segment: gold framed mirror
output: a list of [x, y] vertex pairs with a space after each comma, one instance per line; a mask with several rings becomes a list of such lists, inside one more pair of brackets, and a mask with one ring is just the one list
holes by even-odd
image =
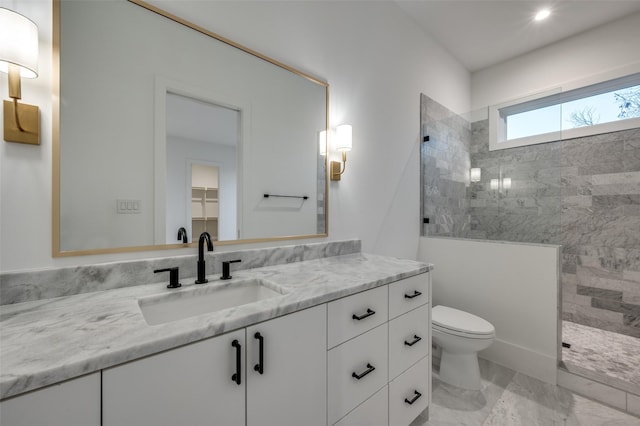
[[[328, 197], [327, 160], [318, 147], [320, 131], [328, 129], [328, 83], [268, 57], [139, 0], [69, 2], [53, 0], [54, 89], [53, 146], [53, 257], [180, 248], [194, 245], [197, 235], [204, 230], [217, 237], [219, 245], [326, 237], [328, 228]], [[216, 178], [203, 182], [196, 178], [204, 166], [214, 169]], [[183, 227], [188, 241], [183, 242]]]

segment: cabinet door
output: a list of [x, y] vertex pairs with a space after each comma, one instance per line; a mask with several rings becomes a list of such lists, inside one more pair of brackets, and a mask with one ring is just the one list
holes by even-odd
[[395, 426], [407, 426], [429, 406], [430, 367], [429, 357], [425, 357], [390, 383], [389, 386], [389, 424]]
[[409, 311], [427, 303], [430, 297], [430, 277], [428, 273], [424, 273], [389, 284], [389, 319], [392, 319]]
[[329, 424], [333, 424], [388, 383], [388, 325], [386, 323], [330, 350], [328, 354], [328, 400], [328, 416]]
[[376, 327], [388, 321], [388, 290], [387, 286], [382, 286], [343, 298], [329, 303], [328, 306], [328, 348], [332, 348], [350, 339]]
[[72, 425], [95, 426], [100, 426], [100, 372], [41, 389], [0, 402], [0, 425], [5, 426], [68, 426]]
[[[247, 328], [247, 426], [326, 426], [326, 326], [326, 305], [321, 305]], [[262, 374], [255, 369], [260, 360], [260, 339], [256, 338], [257, 332], [262, 339]]]
[[424, 357], [428, 355], [430, 348], [429, 330], [430, 326], [429, 321], [429, 306], [425, 305], [400, 316], [389, 322], [389, 378], [393, 379]]
[[241, 377], [240, 385], [231, 379], [237, 368], [236, 360], [237, 348], [231, 345], [236, 339], [241, 346], [240, 361], [244, 364], [244, 329], [235, 332], [209, 339], [135, 361], [103, 371], [103, 426], [144, 425], [162, 426], [191, 425], [245, 425], [245, 384], [244, 365], [240, 365]]
[[333, 426], [389, 426], [388, 419], [388, 387], [384, 386], [383, 388], [344, 417]]

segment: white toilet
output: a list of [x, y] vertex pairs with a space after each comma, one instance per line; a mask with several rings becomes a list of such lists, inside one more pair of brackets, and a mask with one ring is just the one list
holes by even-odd
[[432, 323], [433, 341], [442, 349], [439, 378], [444, 382], [460, 388], [475, 390], [481, 390], [481, 384], [477, 353], [481, 350], [488, 348], [492, 343], [495, 337], [495, 330], [492, 324], [481, 318], [466, 312], [440, 305], [432, 308]]

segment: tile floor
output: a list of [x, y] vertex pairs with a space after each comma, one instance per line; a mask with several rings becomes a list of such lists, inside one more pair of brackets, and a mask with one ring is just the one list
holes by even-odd
[[640, 338], [633, 337], [612, 332], [598, 329], [567, 321], [563, 321], [562, 330], [562, 341], [571, 344], [571, 348], [563, 348], [562, 360], [570, 371], [572, 365], [581, 369], [588, 370], [599, 375], [627, 382], [640, 388]]
[[429, 422], [421, 415], [410, 426], [548, 426], [562, 425], [575, 426], [640, 426], [640, 419], [575, 394], [565, 389], [548, 384], [481, 359], [480, 364], [483, 386], [482, 391], [468, 391], [459, 389], [440, 382], [434, 371], [432, 402]]

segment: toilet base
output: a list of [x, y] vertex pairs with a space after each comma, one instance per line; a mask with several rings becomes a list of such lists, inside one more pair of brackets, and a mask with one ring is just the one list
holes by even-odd
[[460, 388], [471, 390], [482, 390], [477, 353], [468, 353], [464, 354], [448, 352], [443, 349], [441, 355], [439, 376], [441, 381]]

